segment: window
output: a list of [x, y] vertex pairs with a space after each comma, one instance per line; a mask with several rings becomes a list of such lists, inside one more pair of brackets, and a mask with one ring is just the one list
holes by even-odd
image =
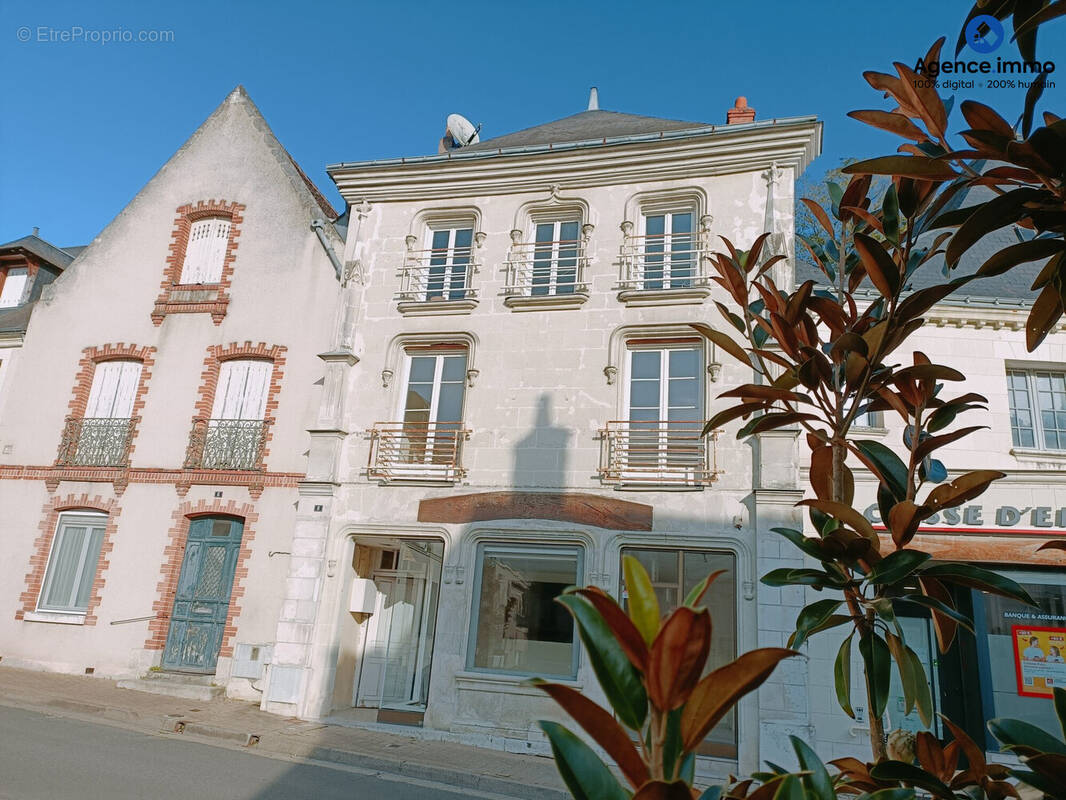
[[462, 352], [450, 354], [408, 354], [408, 372], [403, 415], [404, 442], [401, 457], [409, 464], [449, 465], [455, 463], [458, 453], [458, 431], [462, 428], [463, 404], [465, 389], [467, 354]]
[[0, 270], [0, 308], [14, 307], [21, 304], [28, 279], [28, 269], [24, 267], [11, 267], [5, 270]]
[[424, 301], [441, 300], [461, 300], [465, 298], [468, 287], [468, 274], [472, 260], [473, 228], [469, 227], [429, 230], [429, 239], [428, 268], [423, 279]]
[[698, 253], [696, 236], [694, 232], [694, 214], [691, 210], [683, 211], [668, 211], [660, 213], [645, 213], [643, 217], [643, 245], [641, 279], [641, 289], [690, 288], [695, 275]]
[[578, 278], [579, 240], [580, 223], [576, 219], [567, 221], [539, 222], [535, 225], [530, 291], [531, 296], [574, 294]]
[[221, 281], [222, 270], [230, 235], [231, 222], [229, 218], [213, 217], [195, 221], [191, 224], [180, 279], [180, 284], [217, 284]]
[[[720, 570], [726, 571], [713, 582], [701, 605], [709, 610], [712, 618], [712, 640], [705, 674], [733, 660], [737, 655], [736, 559], [734, 554], [722, 551], [624, 548], [621, 554], [634, 556], [647, 570], [660, 605], [660, 611], [665, 616], [681, 605], [689, 592], [710, 573]], [[700, 750], [702, 754], [733, 758], [737, 755], [736, 712], [734, 709], [711, 731]], [[627, 597], [623, 586], [622, 598]]]
[[1012, 438], [1015, 447], [1051, 450], [1066, 450], [1066, 372], [1035, 370], [1009, 370], [1007, 376]]
[[126, 463], [134, 422], [132, 415], [143, 367], [142, 362], [131, 360], [111, 360], [97, 363], [94, 368], [92, 381], [83, 418], [69, 419], [64, 451], [69, 452], [68, 448], [74, 447], [73, 464], [81, 466], [120, 466]]
[[668, 344], [630, 342], [627, 351], [628, 379], [625, 402], [628, 418], [607, 431], [609, 445], [607, 475], [623, 482], [674, 483], [696, 485], [708, 481], [706, 441], [701, 436], [703, 425], [703, 353], [696, 342], [680, 341]]
[[258, 464], [264, 441], [266, 426], [264, 420], [270, 381], [274, 366], [272, 361], [260, 360], [228, 360], [221, 363], [212, 409], [211, 418], [208, 422], [203, 452], [202, 467], [208, 469], [254, 469]]
[[567, 610], [553, 600], [566, 588], [581, 581], [582, 551], [577, 547], [543, 547], [484, 543], [479, 545], [471, 645], [467, 665], [474, 670], [576, 678], [578, 652], [574, 644], [574, 624]]
[[38, 610], [74, 613], [87, 613], [88, 607], [107, 520], [107, 515], [80, 513], [62, 513], [59, 519], [49, 559], [45, 578], [38, 605]]

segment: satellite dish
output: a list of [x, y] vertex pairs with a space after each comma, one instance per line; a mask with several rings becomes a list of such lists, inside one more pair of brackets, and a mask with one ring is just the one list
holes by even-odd
[[447, 135], [450, 134], [454, 142], [454, 147], [459, 148], [480, 142], [479, 141], [479, 135], [480, 125], [475, 127], [470, 121], [461, 115], [457, 114], [450, 114], [447, 118], [446, 124], [447, 130]]

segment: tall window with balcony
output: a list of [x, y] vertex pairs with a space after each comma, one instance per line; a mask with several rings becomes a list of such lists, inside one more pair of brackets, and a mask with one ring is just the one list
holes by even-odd
[[627, 379], [624, 404], [627, 411], [627, 419], [609, 423], [601, 434], [604, 445], [601, 474], [606, 481], [626, 485], [658, 485], [684, 487], [699, 487], [714, 480], [716, 472], [709, 460], [708, 439], [701, 436], [704, 421], [703, 380], [703, 350], [695, 340], [680, 340], [671, 343], [631, 341], [626, 351]]
[[531, 232], [512, 230], [512, 244], [506, 267], [505, 305], [519, 310], [543, 306], [573, 307], [582, 303], [588, 298], [588, 287], [585, 274], [587, 266], [586, 237], [592, 226], [582, 226], [580, 219], [569, 213], [550, 217], [534, 217]]
[[452, 221], [435, 224], [427, 228], [422, 249], [415, 249], [418, 237], [408, 236], [408, 248], [401, 274], [401, 288], [398, 296], [401, 313], [420, 313], [429, 308], [440, 311], [450, 308], [454, 311], [470, 310], [475, 306], [477, 293], [472, 284], [477, 265], [474, 256], [476, 238], [473, 220], [460, 222]]
[[705, 239], [711, 217], [700, 217], [695, 205], [664, 205], [659, 203], [642, 207], [637, 230], [630, 220], [622, 224], [624, 237], [621, 258], [620, 299], [628, 303], [661, 302], [698, 302], [710, 294], [705, 265]]
[[224, 360], [219, 367], [219, 375], [210, 418], [196, 420], [187, 467], [232, 470], [259, 470], [269, 421], [265, 417], [269, 387], [274, 365], [272, 361], [245, 359]]
[[126, 465], [137, 418], [132, 416], [143, 367], [142, 362], [133, 360], [112, 360], [97, 363], [93, 369], [92, 382], [83, 416], [72, 416], [67, 419], [58, 464], [66, 466], [98, 466], [117, 467]]
[[370, 477], [385, 480], [423, 480], [453, 482], [463, 476], [462, 445], [469, 433], [463, 425], [463, 407], [467, 374], [467, 353], [465, 349], [426, 348], [408, 350], [405, 355], [406, 376], [403, 386], [402, 422], [378, 422], [370, 432], [372, 443], [368, 473]]

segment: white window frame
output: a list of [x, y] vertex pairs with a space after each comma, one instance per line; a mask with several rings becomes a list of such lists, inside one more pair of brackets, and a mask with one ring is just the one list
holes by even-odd
[[[3, 279], [0, 283], [0, 308], [12, 308], [20, 305], [30, 281], [29, 271], [27, 267], [13, 267], [4, 268]], [[20, 272], [18, 276], [12, 276], [12, 272]], [[11, 287], [17, 286], [17, 295]]]
[[[219, 377], [217, 382], [212, 406], [211, 419], [244, 420], [264, 420], [274, 365], [273, 361], [266, 359], [235, 358], [222, 361], [219, 366]], [[250, 380], [253, 374], [253, 364], [258, 368], [254, 372], [262, 372], [262, 387], [257, 401], [251, 415], [246, 414], [249, 398]], [[228, 404], [230, 385], [235, 378], [243, 382], [240, 391], [240, 414], [233, 416], [225, 409]], [[241, 367], [246, 368], [243, 375], [233, 375]]]
[[[1035, 366], [1008, 366], [1005, 377], [1008, 408], [1008, 422], [1011, 432], [1011, 440], [1013, 448], [1024, 451], [1037, 451], [1049, 453], [1066, 454], [1066, 447], [1049, 447], [1046, 440], [1035, 380], [1038, 375], [1043, 374], [1058, 376], [1066, 376], [1066, 369]], [[1032, 445], [1015, 444], [1014, 424], [1010, 424], [1010, 415], [1014, 410], [1009, 380], [1013, 372], [1025, 376], [1029, 405], [1028, 410], [1031, 416], [1034, 441]]]
[[[706, 352], [702, 345], [694, 342], [678, 342], [674, 344], [667, 342], [646, 345], [627, 342], [625, 348], [625, 372], [622, 395], [623, 410], [632, 436], [631, 395], [633, 376], [633, 354], [639, 352], [660, 352], [659, 393], [659, 431], [667, 430], [669, 420], [662, 417], [669, 415], [669, 358], [662, 356], [673, 350], [695, 350], [699, 358], [695, 378], [698, 394], [697, 398], [696, 421], [702, 421], [706, 414], [706, 394], [704, 377], [706, 366]], [[662, 473], [640, 472], [622, 472], [623, 479], [647, 480], [656, 478], [663, 479], [671, 476], [672, 472], [665, 469], [667, 458], [666, 454], [662, 449], [666, 445], [662, 442], [659, 463], [664, 469]], [[697, 483], [697, 476], [690, 474], [686, 478], [693, 483]]]
[[[85, 608], [78, 608], [72, 604], [64, 607], [45, 606], [45, 601], [53, 580], [53, 558], [62, 533], [67, 525], [73, 526], [84, 525], [90, 529], [100, 527], [104, 529], [102, 536], [106, 536], [108, 517], [106, 513], [87, 511], [61, 512], [56, 523], [48, 556], [44, 577], [35, 610], [47, 614], [63, 614], [85, 616], [88, 612], [88, 602]], [[80, 580], [85, 568], [92, 534], [87, 534], [82, 546], [75, 572], [76, 579], [71, 588], [71, 599], [76, 598], [81, 587]], [[99, 568], [100, 551], [96, 553], [96, 565], [90, 577], [90, 592], [89, 603], [91, 603], [91, 583], [94, 579]]]
[[[445, 221], [427, 224], [424, 237], [426, 258], [423, 272], [419, 278], [418, 292], [424, 302], [445, 301], [455, 299], [470, 300], [472, 288], [472, 274], [474, 262], [475, 238], [477, 227], [474, 218], [467, 221]], [[466, 264], [456, 264], [456, 233], [461, 230], [470, 230], [471, 241], [469, 246], [462, 248], [468, 250], [468, 260]], [[441, 265], [431, 265], [434, 255], [440, 248], [435, 249], [432, 244], [435, 234], [443, 231], [448, 231], [448, 244], [446, 250], [445, 263]], [[430, 296], [430, 269], [444, 267], [440, 297]], [[462, 291], [463, 298], [449, 298], [449, 293]], [[461, 286], [455, 288], [454, 279], [461, 274]]]
[[[537, 676], [545, 673], [519, 671], [475, 666], [480, 603], [481, 599], [484, 561], [487, 552], [499, 553], [576, 556], [576, 577], [574, 585], [583, 585], [585, 568], [585, 547], [579, 543], [561, 542], [543, 545], [530, 543], [488, 540], [478, 542], [475, 551], [475, 571], [472, 598], [471, 620], [469, 628], [466, 664], [466, 669], [471, 672], [519, 676]], [[576, 680], [580, 664], [580, 648], [576, 621], [573, 630], [571, 668], [570, 674], [548, 676], [567, 680]]]
[[191, 221], [185, 250], [179, 284], [184, 285], [218, 285], [221, 281], [223, 268], [232, 230], [232, 219], [225, 216], [212, 216]]
[[530, 216], [530, 226], [527, 240], [530, 244], [529, 265], [529, 284], [527, 292], [532, 297], [534, 286], [533, 281], [538, 252], [548, 253], [547, 248], [542, 251], [538, 251], [536, 236], [539, 225], [553, 225], [548, 276], [549, 280], [547, 284], [537, 284], [546, 286], [550, 289], [545, 296], [554, 297], [559, 296], [558, 271], [559, 273], [561, 225], [571, 223], [577, 224], [577, 237], [573, 240], [575, 253], [574, 282], [566, 285], [574, 287], [567, 294], [577, 292], [582, 280], [582, 264], [584, 243], [582, 239], [583, 217], [578, 211], [562, 211], [555, 213], [535, 213]]
[[[695, 204], [664, 203], [660, 204], [650, 203], [640, 206], [640, 225], [639, 234], [642, 248], [639, 285], [641, 289], [646, 289], [646, 281], [648, 246], [647, 219], [652, 216], [664, 216], [662, 275], [662, 289], [683, 288], [690, 288], [696, 285], [699, 273], [699, 212]], [[675, 279], [672, 275], [672, 252], [670, 248], [674, 240], [673, 217], [688, 214], [691, 219], [691, 232], [679, 235], [690, 237], [691, 243], [686, 260], [690, 265], [690, 276], [675, 278], [679, 281], [685, 281], [688, 285], [679, 287], [673, 285]]]
[[[406, 424], [407, 400], [413, 357], [435, 357], [433, 380], [428, 423], [438, 423], [439, 401], [444, 363], [444, 359], [449, 356], [457, 356], [461, 353], [466, 359], [465, 363], [468, 371], [470, 360], [470, 349], [442, 349], [430, 348], [425, 350], [404, 350], [402, 362], [402, 378], [398, 400], [398, 412], [396, 417], [402, 424]], [[446, 465], [433, 463], [434, 451], [434, 436], [427, 431], [426, 444], [422, 464], [412, 463], [398, 463], [393, 466], [393, 471], [402, 472], [406, 475], [431, 477], [438, 476]], [[462, 378], [463, 394], [459, 420], [443, 420], [443, 422], [455, 422], [460, 430], [464, 426], [468, 384], [465, 370]], [[453, 436], [462, 436], [458, 431]]]

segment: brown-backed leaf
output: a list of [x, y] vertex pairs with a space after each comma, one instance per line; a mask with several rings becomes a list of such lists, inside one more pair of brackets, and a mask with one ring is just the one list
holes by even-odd
[[970, 426], [949, 433], [938, 436], [933, 436], [920, 442], [917, 447], [913, 449], [915, 461], [923, 459], [937, 449], [960, 439], [978, 430], [987, 428], [990, 426]]
[[716, 669], [699, 681], [682, 711], [681, 722], [682, 748], [686, 751], [694, 750], [710, 731], [736, 704], [742, 697], [760, 686], [771, 674], [779, 662], [786, 658], [801, 655], [795, 651], [783, 648], [760, 648], [743, 654], [735, 660]]
[[669, 783], [661, 780], [651, 781], [643, 785], [633, 796], [632, 800], [693, 800], [696, 796], [695, 792], [684, 780], [680, 779]]
[[897, 266], [882, 244], [868, 235], [860, 233], [854, 233], [854, 240], [855, 248], [861, 258], [870, 279], [881, 294], [886, 297], [894, 297], [900, 287], [900, 274]]
[[1036, 549], [1037, 551], [1052, 550], [1059, 550], [1066, 551], [1066, 540], [1053, 540], [1046, 542]]
[[626, 613], [611, 596], [598, 587], [591, 586], [578, 589], [574, 592], [584, 597], [594, 606], [614, 635], [619, 645], [634, 666], [642, 672], [646, 669], [649, 651], [643, 636]]
[[987, 767], [984, 749], [978, 746], [968, 734], [944, 715], [940, 714], [941, 719], [950, 730], [955, 741], [958, 742], [968, 762], [969, 768], [981, 774], [985, 772]]
[[945, 508], [954, 507], [982, 494], [993, 481], [1005, 477], [1005, 473], [994, 470], [976, 470], [965, 474], [948, 483], [943, 483], [931, 491], [923, 504], [930, 508], [930, 513], [935, 513]]
[[699, 679], [708, 656], [711, 636], [711, 619], [707, 609], [695, 610], [686, 606], [680, 606], [668, 616], [651, 646], [645, 680], [649, 698], [656, 707], [664, 711], [671, 711], [683, 705], [689, 698]]
[[[935, 609], [931, 609], [931, 617], [940, 652], [944, 653], [948, 652], [957, 630], [958, 623], [949, 616], [940, 612]], [[941, 581], [931, 578], [919, 577], [918, 582], [923, 594], [948, 606], [954, 608], [954, 603], [950, 593]]]
[[815, 499], [805, 499], [795, 505], [800, 506], [809, 506], [815, 508], [847, 525], [865, 538], [873, 542], [878, 542], [878, 537], [871, 524], [863, 515], [851, 506], [829, 500]]
[[894, 542], [898, 548], [903, 548], [912, 540], [923, 518], [929, 516], [928, 509], [923, 506], [919, 506], [910, 500], [903, 500], [898, 502], [892, 507], [887, 524]]
[[889, 131], [905, 138], [920, 142], [929, 140], [928, 135], [917, 126], [907, 117], [902, 114], [877, 110], [859, 110], [848, 112], [847, 116], [874, 127]]
[[1024, 206], [1041, 195], [1041, 190], [1030, 187], [1020, 187], [1004, 194], [996, 196], [981, 205], [970, 215], [956, 232], [948, 245], [945, 258], [949, 266], [954, 267], [965, 252], [983, 236], [1006, 225], [1016, 222], [1026, 214]]
[[835, 233], [830, 219], [822, 207], [812, 199], [806, 198], [801, 198], [801, 200], [810, 211], [831, 239], [835, 240]]
[[811, 454], [810, 482], [818, 499], [831, 500], [832, 492], [833, 446], [825, 445], [813, 450]]
[[988, 259], [979, 269], [977, 274], [983, 276], [993, 276], [1001, 274], [1019, 264], [1040, 260], [1062, 252], [1065, 246], [1061, 238], [1042, 238], [1017, 243], [1006, 247], [1000, 250]]
[[893, 63], [900, 77], [903, 90], [911, 103], [917, 108], [922, 119], [935, 139], [943, 139], [947, 125], [947, 114], [944, 105], [935, 88], [935, 82], [924, 79], [909, 67], [899, 62]]
[[858, 162], [845, 166], [841, 171], [846, 174], [899, 175], [935, 181], [953, 180], [959, 176], [947, 162], [937, 159], [912, 156], [883, 156]]
[[986, 105], [972, 100], [965, 100], [960, 105], [960, 110], [971, 129], [979, 130], [987, 130], [1008, 139], [1014, 139], [1015, 133], [1012, 126], [993, 109]]
[[640, 787], [651, 778], [647, 766], [635, 748], [629, 736], [609, 712], [574, 689], [560, 684], [551, 683], [535, 679], [532, 685], [548, 694], [561, 707], [599, 744], [616, 763], [628, 781], [635, 787]]
[[1031, 352], [1040, 344], [1063, 315], [1063, 306], [1062, 297], [1055, 284], [1048, 284], [1041, 292], [1031, 308], [1026, 324], [1026, 339], [1027, 349]]
[[724, 350], [740, 362], [745, 366], [751, 366], [751, 362], [746, 352], [736, 341], [726, 334], [702, 323], [694, 323], [690, 325], [702, 335]]
[[920, 731], [915, 738], [915, 754], [921, 767], [942, 781], [952, 776], [945, 774], [946, 765], [943, 748], [935, 736], [927, 731]]

